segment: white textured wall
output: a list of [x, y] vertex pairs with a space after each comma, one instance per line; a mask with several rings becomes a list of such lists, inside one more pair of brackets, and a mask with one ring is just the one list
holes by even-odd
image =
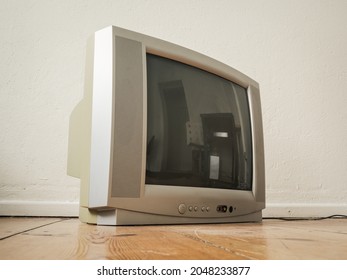
[[252, 77], [260, 83], [262, 96], [266, 157], [267, 195], [268, 208], [265, 213], [269, 216], [288, 215], [300, 216], [327, 215], [347, 212], [347, 68], [347, 16], [347, 0], [290, 0], [236, 1], [206, 0], [176, 1], [150, 0], [128, 1], [44, 0], [8, 1], [0, 0], [0, 214], [59, 215], [76, 215], [79, 196], [79, 181], [66, 175], [68, 123], [70, 113], [83, 94], [86, 39], [95, 31], [109, 25], [114, 25], [144, 33], [188, 47], [222, 61]]

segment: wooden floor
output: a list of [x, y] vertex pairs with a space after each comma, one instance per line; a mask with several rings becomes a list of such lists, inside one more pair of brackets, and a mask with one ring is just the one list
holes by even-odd
[[122, 226], [118, 227], [106, 226], [96, 226], [81, 223], [78, 219], [50, 218], [15, 218], [1, 217], [0, 222], [0, 259], [135, 259], [272, 259], [347, 259], [347, 219], [331, 219], [315, 221], [297, 221], [265, 220], [261, 223], [228, 224], [218, 225], [185, 225], [163, 226]]

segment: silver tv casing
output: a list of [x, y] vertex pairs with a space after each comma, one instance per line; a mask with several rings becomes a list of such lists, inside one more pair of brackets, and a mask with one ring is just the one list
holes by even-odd
[[[165, 41], [114, 26], [110, 26], [95, 33], [88, 43], [87, 50], [84, 99], [76, 106], [70, 117], [68, 174], [81, 179], [80, 210], [79, 217], [84, 222], [103, 225], [171, 224], [204, 223], [254, 222], [262, 220], [262, 211], [265, 207], [265, 176], [262, 119], [259, 89], [258, 83], [236, 70], [211, 58], [188, 49]], [[146, 53], [153, 54], [178, 61], [212, 73], [238, 84], [247, 89], [251, 121], [253, 165], [252, 191], [174, 186], [146, 185], [145, 179], [147, 112], [147, 86]], [[215, 209], [220, 205], [232, 206], [233, 212], [220, 213]]]

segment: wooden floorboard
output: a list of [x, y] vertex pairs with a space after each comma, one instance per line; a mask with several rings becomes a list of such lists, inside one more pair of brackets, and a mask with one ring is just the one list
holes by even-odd
[[78, 219], [50, 218], [8, 218], [2, 217], [0, 221], [0, 259], [51, 259], [55, 260], [66, 259], [138, 259], [142, 260], [163, 259], [241, 259], [333, 259], [347, 259], [347, 219], [331, 219], [315, 221], [297, 221], [265, 220], [261, 223], [254, 223], [210, 225], [132, 226], [98, 226], [81, 223]]
[[27, 218], [19, 217], [17, 218], [0, 218], [0, 240], [20, 233], [35, 228], [47, 225], [48, 224], [56, 222], [62, 220], [59, 218]]

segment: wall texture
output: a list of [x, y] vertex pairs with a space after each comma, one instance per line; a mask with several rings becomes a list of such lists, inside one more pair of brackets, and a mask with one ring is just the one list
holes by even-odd
[[24, 1], [0, 0], [0, 215], [77, 215], [79, 195], [79, 180], [66, 176], [68, 127], [69, 115], [83, 95], [86, 39], [95, 31], [109, 25], [116, 25], [176, 43], [203, 53], [223, 62], [245, 73], [260, 83], [262, 98], [266, 156], [267, 204], [266, 216], [322, 216], [347, 213], [347, 124], [347, 53], [346, 18], [347, 0], [293, 0], [279, 1], [273, 0], [255, 1], [173, 0], [169, 1], [155, 0], [128, 1], [124, 0], [95, 1], [87, 0], [30, 0]]

